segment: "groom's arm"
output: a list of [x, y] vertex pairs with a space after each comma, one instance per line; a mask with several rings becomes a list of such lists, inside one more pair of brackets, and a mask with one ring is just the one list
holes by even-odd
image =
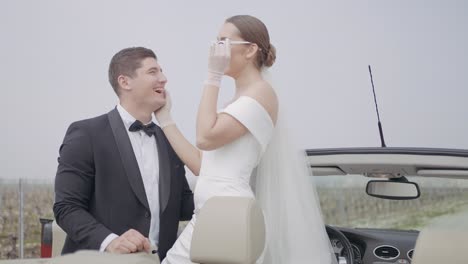
[[194, 212], [194, 206], [193, 193], [189, 186], [186, 178], [186, 174], [185, 167], [182, 161], [178, 158], [176, 159], [177, 164], [176, 166], [178, 169], [177, 173], [177, 177], [181, 178], [182, 180], [182, 188], [180, 189], [181, 193], [180, 217], [180, 221], [187, 221], [191, 219]]
[[93, 150], [91, 137], [87, 131], [85, 121], [80, 121], [70, 125], [60, 148], [60, 156], [58, 160], [58, 168], [55, 181], [55, 201], [53, 209], [56, 220], [59, 226], [66, 232], [69, 237], [83, 249], [99, 249], [104, 239], [112, 232], [96, 220], [89, 212], [89, 206], [94, 190], [94, 182], [95, 168], [93, 158]]
[[194, 206], [193, 193], [190, 188], [184, 175], [183, 174], [184, 180], [182, 193], [181, 206], [181, 221], [186, 221], [191, 219], [194, 212]]

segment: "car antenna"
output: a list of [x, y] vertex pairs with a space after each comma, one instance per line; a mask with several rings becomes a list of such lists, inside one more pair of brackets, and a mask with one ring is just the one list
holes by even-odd
[[380, 119], [379, 113], [376, 96], [375, 91], [372, 74], [371, 67], [372, 66], [368, 65], [369, 72], [371, 81], [374, 98], [374, 99], [376, 110], [378, 121], [378, 125], [380, 136], [381, 143], [381, 147], [386, 147], [386, 145], [384, 139], [383, 131]]

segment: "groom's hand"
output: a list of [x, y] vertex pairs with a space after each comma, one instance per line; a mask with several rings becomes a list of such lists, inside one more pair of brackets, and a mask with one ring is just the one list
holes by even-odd
[[107, 247], [105, 251], [107, 252], [114, 253], [124, 254], [144, 251], [150, 253], [150, 244], [149, 240], [140, 233], [134, 229], [130, 229], [120, 236], [114, 239]]

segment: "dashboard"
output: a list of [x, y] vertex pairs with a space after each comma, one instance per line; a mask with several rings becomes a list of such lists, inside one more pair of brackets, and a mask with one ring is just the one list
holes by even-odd
[[[410, 264], [417, 237], [419, 236], [419, 231], [410, 230], [406, 231], [397, 230], [377, 229], [348, 228], [334, 227], [343, 233], [350, 242], [354, 253], [354, 264], [389, 264], [393, 263], [398, 264]], [[330, 240], [336, 255], [343, 257], [346, 257], [346, 253], [340, 241], [336, 238], [331, 237]]]

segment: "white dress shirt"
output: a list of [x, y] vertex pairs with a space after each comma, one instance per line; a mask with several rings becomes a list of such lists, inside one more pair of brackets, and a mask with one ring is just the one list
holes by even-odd
[[[159, 229], [160, 223], [159, 214], [160, 210], [159, 201], [159, 162], [156, 143], [155, 136], [149, 136], [142, 130], [133, 132], [129, 131], [129, 127], [137, 120], [120, 105], [117, 105], [117, 109], [122, 119], [133, 149], [138, 165], [142, 178], [147, 198], [151, 213], [151, 218], [149, 234], [149, 239], [152, 245], [157, 246], [159, 239]], [[100, 251], [104, 251], [111, 241], [118, 237], [116, 234], [110, 234], [101, 244]], [[155, 119], [153, 115], [153, 123]]]

